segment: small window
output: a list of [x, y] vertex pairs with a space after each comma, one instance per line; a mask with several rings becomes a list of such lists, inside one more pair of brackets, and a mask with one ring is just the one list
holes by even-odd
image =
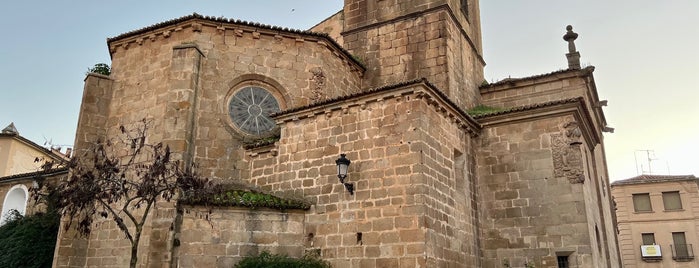
[[642, 236], [642, 245], [655, 245], [655, 240], [654, 233], [643, 233]]
[[460, 8], [464, 16], [468, 19], [469, 19], [469, 0], [461, 0], [461, 6]]
[[569, 264], [568, 256], [557, 256], [557, 258], [558, 268], [566, 268], [570, 267]]
[[674, 191], [672, 192], [663, 192], [662, 194], [664, 206], [665, 211], [666, 210], [680, 210], [682, 209], [682, 205], [680, 196], [679, 191]]
[[635, 212], [651, 212], [652, 210], [651, 202], [650, 201], [650, 197], [648, 193], [645, 193], [641, 194], [633, 194], [633, 200]]

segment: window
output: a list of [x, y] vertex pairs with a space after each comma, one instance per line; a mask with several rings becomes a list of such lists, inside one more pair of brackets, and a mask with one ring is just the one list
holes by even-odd
[[682, 209], [682, 205], [680, 197], [679, 191], [674, 191], [672, 192], [663, 192], [662, 194], [664, 206], [665, 211], [666, 210], [680, 210]]
[[569, 264], [568, 260], [568, 256], [557, 256], [557, 258], [558, 268], [566, 268], [570, 267]]
[[642, 245], [655, 245], [655, 240], [654, 233], [643, 233], [642, 236]]
[[238, 90], [230, 99], [228, 108], [230, 117], [234, 125], [240, 130], [246, 134], [254, 136], [263, 136], [269, 134], [276, 126], [276, 122], [269, 115], [280, 111], [280, 106], [274, 95], [266, 89], [257, 85], [250, 85]]
[[650, 200], [650, 195], [647, 193], [643, 193], [641, 194], [633, 194], [633, 200], [635, 212], [651, 212], [652, 208]]
[[686, 238], [684, 232], [672, 232], [673, 242], [672, 248], [673, 254], [673, 259], [677, 261], [688, 261], [694, 258], [691, 245], [686, 243]]
[[461, 0], [461, 6], [460, 8], [464, 16], [468, 19], [469, 17], [469, 0]]

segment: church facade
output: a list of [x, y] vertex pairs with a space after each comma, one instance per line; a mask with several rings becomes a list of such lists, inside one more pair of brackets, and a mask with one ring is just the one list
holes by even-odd
[[[581, 68], [572, 27], [567, 32], [569, 69], [534, 76], [484, 84], [479, 9], [478, 0], [345, 0], [344, 9], [307, 31], [295, 30], [193, 14], [107, 39], [113, 65], [111, 76], [90, 74], [86, 79], [75, 145], [77, 152], [100, 138], [119, 133], [119, 127], [147, 119], [151, 124], [148, 141], [167, 143], [184, 163], [196, 163], [201, 174], [224, 182], [235, 181], [276, 195], [303, 198], [312, 205], [306, 210], [280, 211], [231, 207], [214, 209], [209, 224], [192, 213], [184, 214], [173, 207], [161, 206], [152, 214], [138, 255], [142, 267], [229, 267], [241, 257], [264, 250], [298, 256], [313, 251], [337, 267], [615, 267], [621, 266], [604, 152], [603, 131], [608, 130], [591, 67]], [[128, 247], [114, 225], [102, 224], [88, 238], [79, 238], [69, 231], [60, 232], [54, 263], [55, 267], [120, 267], [128, 263]], [[342, 154], [351, 161], [347, 178], [339, 182], [335, 160]]]

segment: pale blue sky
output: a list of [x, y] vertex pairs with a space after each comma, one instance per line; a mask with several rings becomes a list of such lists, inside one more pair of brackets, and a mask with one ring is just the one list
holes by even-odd
[[[515, 1], [511, 0], [482, 0], [481, 10], [486, 78], [490, 82], [509, 77], [519, 77], [552, 72], [566, 67], [566, 45], [562, 38], [566, 25], [571, 24], [580, 36], [576, 42], [583, 64], [596, 66], [595, 76], [600, 98], [610, 100], [605, 110], [609, 126], [616, 128], [615, 134], [604, 134], [611, 180], [627, 178], [638, 174], [634, 155], [636, 150], [645, 149], [655, 150], [655, 159], [651, 167], [656, 174], [699, 174], [699, 162], [695, 156], [699, 150], [699, 48], [699, 0], [658, 1], [654, 0], [590, 0], [586, 1], [558, 0]], [[40, 144], [49, 141], [58, 145], [72, 145], [82, 93], [84, 75], [87, 68], [99, 62], [110, 62], [105, 39], [129, 31], [196, 12], [205, 15], [240, 19], [300, 29], [306, 29], [342, 8], [342, 0], [186, 1], [182, 0], [160, 1], [68, 1], [47, 1], [26, 0], [5, 2], [0, 22], [0, 129], [13, 121], [22, 135]], [[645, 154], [636, 153], [640, 160]]]

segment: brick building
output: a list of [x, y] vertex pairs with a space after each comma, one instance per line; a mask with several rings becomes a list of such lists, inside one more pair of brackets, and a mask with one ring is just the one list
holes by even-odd
[[696, 267], [695, 252], [694, 246], [698, 245], [699, 223], [699, 179], [692, 175], [675, 176], [661, 175], [642, 175], [612, 183], [612, 194], [616, 203], [619, 233], [619, 244], [624, 267]]
[[[210, 224], [199, 218], [162, 205], [152, 215], [139, 255], [143, 267], [183, 266], [228, 267], [245, 255], [265, 250], [298, 256], [308, 251], [317, 252], [336, 267], [616, 267], [620, 265], [606, 168], [602, 130], [608, 130], [597, 93], [592, 67], [581, 68], [572, 27], [566, 34], [569, 69], [490, 84], [484, 83], [478, 0], [346, 0], [343, 9], [308, 31], [302, 31], [193, 14], [107, 39], [112, 61], [111, 76], [87, 75], [75, 146], [77, 150], [119, 131], [118, 126], [146, 119], [152, 122], [149, 140], [166, 142], [185, 163], [197, 163], [204, 176], [246, 184], [275, 194], [307, 199], [312, 205], [309, 210], [287, 211], [217, 208]], [[121, 266], [128, 262], [128, 250], [114, 225], [100, 225], [90, 238], [81, 239], [62, 232], [54, 263], [58, 267]], [[353, 192], [338, 181], [335, 161], [341, 153], [351, 160], [347, 182], [353, 186]]]

